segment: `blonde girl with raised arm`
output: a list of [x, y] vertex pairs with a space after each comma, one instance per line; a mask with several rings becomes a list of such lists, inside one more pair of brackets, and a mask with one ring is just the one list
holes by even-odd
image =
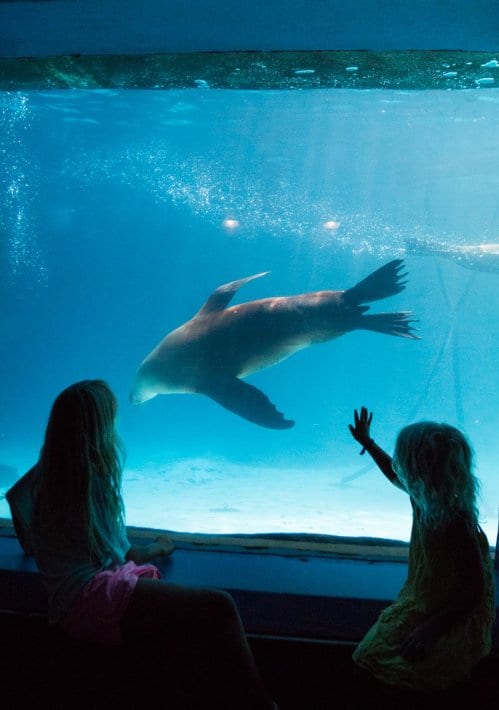
[[468, 678], [473, 668], [491, 650], [491, 634], [495, 612], [495, 600], [492, 566], [488, 541], [478, 522], [477, 498], [478, 482], [473, 471], [473, 453], [469, 443], [461, 431], [450, 425], [426, 421], [404, 427], [398, 435], [393, 458], [377, 445], [370, 432], [373, 415], [364, 407], [354, 411], [354, 424], [348, 426], [353, 437], [369, 454], [389, 481], [410, 495], [413, 517], [409, 554], [407, 579], [395, 602], [382, 612], [378, 620], [355, 650], [353, 660], [380, 680], [391, 685], [427, 691], [441, 690]]

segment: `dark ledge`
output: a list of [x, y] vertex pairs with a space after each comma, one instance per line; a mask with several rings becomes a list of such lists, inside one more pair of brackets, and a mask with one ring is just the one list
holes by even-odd
[[485, 66], [491, 59], [491, 52], [449, 51], [399, 51], [338, 50], [334, 51], [284, 51], [204, 52], [132, 55], [79, 55], [44, 57], [0, 58], [0, 90], [97, 89], [166, 89], [207, 88], [250, 90], [295, 90], [327, 88], [412, 90], [417, 89], [473, 89], [498, 86], [494, 70]]
[[[303, 540], [304, 535], [293, 541], [287, 536], [201, 536], [173, 533], [177, 547], [172, 557], [158, 562], [164, 580], [180, 584], [223, 588], [232, 593], [239, 607], [247, 631], [250, 635], [329, 642], [354, 643], [359, 641], [383, 609], [395, 599], [406, 577], [406, 543], [389, 542], [383, 549], [379, 541], [363, 541], [355, 558], [347, 552], [355, 546], [342, 540], [329, 541], [329, 550], [316, 540]], [[4, 520], [0, 532], [0, 610], [23, 615], [46, 615], [46, 599], [33, 559], [24, 555], [12, 530]], [[131, 540], [139, 544], [160, 531], [129, 528]], [[499, 648], [499, 630], [497, 622], [494, 631], [494, 648]], [[392, 554], [380, 555], [380, 548]], [[339, 551], [346, 548], [346, 555]]]

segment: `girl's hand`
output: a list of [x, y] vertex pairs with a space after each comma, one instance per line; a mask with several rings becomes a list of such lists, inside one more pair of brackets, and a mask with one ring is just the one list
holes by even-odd
[[146, 545], [131, 545], [126, 555], [126, 559], [134, 562], [140, 565], [159, 557], [163, 557], [171, 555], [174, 550], [174, 544], [168, 535], [160, 535], [152, 542]]
[[368, 451], [370, 456], [383, 474], [392, 484], [405, 491], [406, 489], [394, 471], [392, 458], [378, 445], [374, 441], [370, 435], [370, 427], [373, 416], [372, 412], [369, 412], [366, 407], [362, 407], [360, 411], [354, 410], [354, 425], [349, 425], [350, 432], [355, 440], [363, 447], [360, 453], [361, 455]]
[[349, 429], [353, 437], [364, 449], [372, 440], [370, 436], [370, 427], [373, 416], [372, 412], [369, 413], [367, 409], [363, 406], [360, 411], [360, 416], [356, 408], [354, 411], [354, 425], [349, 425]]
[[172, 554], [175, 548], [174, 544], [170, 537], [166, 535], [161, 535], [156, 538], [155, 543], [157, 551], [157, 556], [168, 556]]

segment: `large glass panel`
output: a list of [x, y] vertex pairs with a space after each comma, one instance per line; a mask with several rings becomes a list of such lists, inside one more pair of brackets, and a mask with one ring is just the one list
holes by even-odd
[[[223, 533], [295, 532], [409, 539], [411, 515], [408, 498], [386, 482], [351, 438], [347, 427], [355, 407], [365, 405], [374, 411], [373, 436], [390, 450], [401, 426], [423, 418], [447, 421], [464, 429], [474, 444], [482, 487], [480, 506], [484, 528], [493, 544], [497, 528], [499, 378], [497, 364], [499, 320], [499, 159], [497, 123], [499, 90], [478, 84], [465, 90], [400, 88], [212, 89], [200, 80], [194, 88], [3, 91], [0, 95], [0, 211], [2, 222], [0, 261], [0, 494], [36, 460], [50, 406], [57, 392], [75, 380], [97, 377], [107, 379], [120, 400], [119, 428], [128, 452], [124, 483], [128, 523], [190, 532]], [[403, 259], [408, 276], [403, 292], [372, 304], [370, 313], [411, 311], [420, 341], [356, 329], [327, 342], [306, 347], [284, 361], [248, 375], [246, 381], [262, 390], [295, 426], [281, 431], [256, 425], [200, 394], [162, 394], [136, 407], [128, 399], [138, 365], [168, 332], [192, 318], [217, 286], [249, 275], [271, 272], [242, 286], [230, 304], [327, 289], [346, 290], [392, 259]], [[0, 515], [9, 516], [5, 500], [1, 500]]]

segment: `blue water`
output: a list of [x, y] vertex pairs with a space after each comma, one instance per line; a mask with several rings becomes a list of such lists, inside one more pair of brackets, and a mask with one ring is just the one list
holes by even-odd
[[[410, 512], [407, 499], [362, 458], [347, 429], [354, 408], [364, 404], [374, 410], [373, 435], [390, 450], [400, 427], [417, 419], [434, 418], [462, 426], [474, 444], [482, 486], [481, 517], [491, 543], [495, 541], [499, 495], [497, 472], [499, 413], [498, 337], [499, 327], [499, 256], [484, 259], [476, 268], [466, 268], [451, 256], [454, 247], [499, 242], [499, 143], [497, 135], [498, 90], [396, 92], [388, 90], [239, 91], [198, 89], [169, 91], [61, 91], [0, 94], [0, 328], [0, 493], [36, 459], [52, 399], [73, 380], [96, 377], [107, 379], [120, 401], [119, 429], [128, 450], [125, 491], [129, 523], [195, 532], [292, 531], [409, 538]], [[198, 395], [164, 395], [135, 408], [127, 402], [136, 367], [168, 331], [192, 317], [217, 285], [266, 270], [272, 273], [245, 286], [233, 302], [316, 290], [348, 288], [391, 259], [405, 257], [409, 283], [401, 295], [372, 304], [372, 312], [410, 310], [419, 321], [420, 342], [359, 331], [300, 352], [286, 361], [249, 377], [296, 426], [286, 431], [263, 430]], [[439, 256], [408, 253], [405, 241], [414, 238], [441, 245]]]

